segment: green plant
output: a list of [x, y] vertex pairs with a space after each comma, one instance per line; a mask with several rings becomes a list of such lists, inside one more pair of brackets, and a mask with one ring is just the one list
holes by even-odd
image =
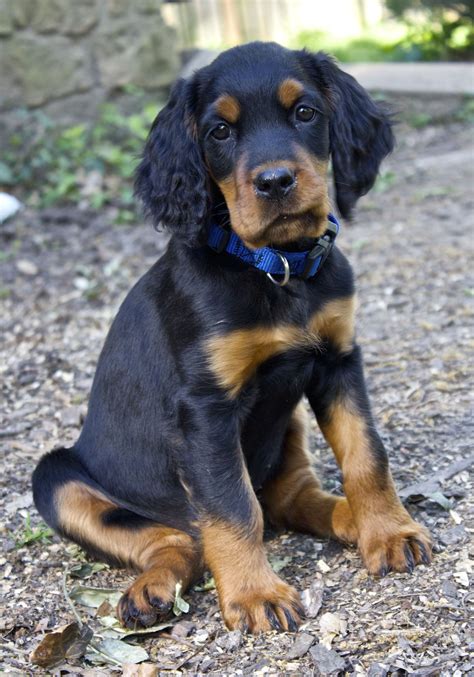
[[20, 532], [15, 537], [16, 547], [19, 548], [38, 541], [42, 543], [51, 543], [50, 539], [54, 534], [53, 530], [49, 528], [46, 524], [42, 523], [37, 527], [31, 527], [31, 517], [29, 513], [27, 513], [25, 518], [24, 525]]
[[51, 119], [40, 112], [31, 114], [21, 110], [18, 114], [18, 128], [26, 131], [22, 135], [15, 133], [11, 135], [8, 147], [2, 155], [0, 166], [0, 186], [12, 188], [27, 203], [43, 207], [72, 203], [97, 210], [107, 204], [117, 207], [118, 220], [124, 223], [133, 219], [133, 173], [151, 123], [159, 108], [154, 104], [145, 105], [140, 113], [129, 115], [122, 114], [116, 105], [108, 103], [102, 107], [97, 123], [91, 126], [80, 124], [64, 129], [57, 129]]

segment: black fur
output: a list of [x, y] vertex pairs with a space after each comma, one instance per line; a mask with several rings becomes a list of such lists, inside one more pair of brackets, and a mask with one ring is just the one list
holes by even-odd
[[[215, 253], [202, 243], [210, 217], [229, 227], [229, 214], [215, 178], [231, 171], [240, 153], [247, 153], [249, 164], [283, 158], [297, 143], [317, 159], [326, 159], [331, 151], [340, 211], [347, 216], [358, 197], [370, 189], [382, 158], [393, 147], [389, 120], [354, 80], [340, 71], [327, 56], [288, 51], [273, 44], [254, 43], [225, 53], [187, 82], [179, 80], [168, 103], [153, 124], [137, 174], [136, 189], [155, 225], [163, 225], [173, 234], [167, 252], [136, 284], [122, 305], [108, 335], [97, 368], [83, 431], [72, 450], [55, 450], [43, 458], [33, 476], [35, 504], [47, 523], [62, 532], [53, 496], [59, 487], [75, 479], [101, 491], [120, 507], [104, 516], [104, 523], [139, 529], [151, 520], [195, 534], [200, 518], [221, 518], [245, 526], [252, 517], [252, 505], [242, 472], [245, 459], [254, 489], [260, 489], [280, 468], [283, 441], [291, 413], [305, 393], [317, 415], [321, 417], [341, 390], [347, 389], [372, 427], [358, 348], [342, 360], [330, 343], [317, 350], [292, 350], [266, 361], [246, 383], [238, 397], [232, 400], [218, 383], [209, 366], [205, 345], [210, 335], [255, 327], [306, 326], [310, 318], [328, 302], [354, 293], [353, 275], [346, 259], [335, 247], [317, 277], [305, 281], [295, 278], [286, 288], [275, 287], [263, 273], [229, 256]], [[292, 111], [282, 110], [274, 91], [285, 77], [296, 77], [305, 82], [307, 100], [319, 111], [313, 124], [295, 124]], [[242, 110], [239, 130], [225, 148], [209, 136], [216, 118], [211, 105], [220, 93], [238, 95]], [[387, 462], [379, 441], [374, 437], [374, 452], [382, 465]]]

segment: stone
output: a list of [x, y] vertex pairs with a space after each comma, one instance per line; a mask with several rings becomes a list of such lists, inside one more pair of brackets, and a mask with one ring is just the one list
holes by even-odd
[[292, 660], [303, 657], [315, 642], [315, 637], [309, 634], [310, 633], [300, 632], [296, 637], [294, 642], [289, 651], [287, 655], [287, 660]]
[[444, 545], [449, 546], [465, 541], [468, 537], [467, 533], [463, 525], [457, 525], [448, 529], [440, 534], [439, 537], [440, 542]]
[[238, 649], [242, 645], [243, 639], [241, 631], [235, 630], [222, 635], [215, 640], [216, 644], [222, 649], [229, 652], [232, 652]]
[[92, 75], [89, 67], [88, 58], [81, 46], [72, 43], [66, 38], [59, 36], [52, 38], [43, 38], [25, 34], [5, 43], [0, 43], [0, 58], [6, 77], [2, 78], [0, 86], [0, 97], [7, 105], [19, 105], [38, 106], [52, 99], [86, 90], [93, 85]]
[[179, 68], [178, 57], [175, 47], [175, 32], [165, 25], [160, 15], [156, 14], [146, 25], [139, 19], [120, 18], [102, 28], [95, 36], [95, 48], [98, 58], [98, 67], [102, 83], [109, 91], [131, 84], [147, 89], [154, 89], [167, 86], [175, 79]]
[[321, 676], [330, 675], [336, 675], [345, 668], [345, 661], [335, 650], [328, 649], [321, 644], [319, 644], [310, 648], [310, 654], [316, 670], [316, 674]]
[[138, 11], [145, 14], [151, 14], [160, 11], [161, 0], [138, 0], [135, 2], [135, 6]]
[[97, 0], [81, 0], [81, 2], [70, 3], [66, 12], [62, 28], [63, 32], [68, 35], [74, 35], [76, 36], [88, 34], [99, 21], [99, 9]]
[[48, 33], [55, 32], [59, 30], [63, 21], [67, 7], [64, 0], [36, 0], [34, 12], [31, 21], [31, 27], [36, 31], [40, 33]]
[[109, 16], [113, 17], [122, 15], [126, 13], [130, 5], [129, 0], [107, 0], [106, 6]]
[[80, 407], [76, 406], [72, 406], [62, 410], [60, 413], [60, 417], [61, 423], [64, 427], [76, 427], [80, 425], [82, 416], [82, 411]]
[[180, 621], [174, 625], [171, 634], [171, 636], [176, 639], [187, 638], [196, 628], [196, 624], [190, 621], [182, 620], [184, 621]]
[[158, 668], [156, 665], [149, 663], [142, 663], [138, 665], [129, 663], [124, 663], [122, 666], [122, 677], [157, 677], [158, 673]]
[[36, 0], [16, 0], [13, 3], [9, 0], [5, 0], [12, 6], [13, 18], [15, 25], [20, 28], [26, 28], [30, 24], [35, 10]]
[[445, 597], [450, 598], [456, 599], [458, 595], [458, 590], [456, 586], [453, 582], [449, 580], [444, 580], [441, 586], [441, 592]]
[[369, 668], [367, 675], [369, 677], [387, 677], [389, 670], [389, 666], [381, 663], [373, 663]]
[[0, 0], [0, 36], [7, 36], [13, 33], [14, 26], [12, 13], [11, 8], [11, 3], [7, 0]]

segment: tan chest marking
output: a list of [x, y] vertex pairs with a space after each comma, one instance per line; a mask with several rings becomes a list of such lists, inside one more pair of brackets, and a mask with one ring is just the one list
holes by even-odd
[[261, 364], [272, 357], [296, 348], [317, 349], [323, 339], [328, 339], [342, 352], [348, 352], [352, 347], [355, 302], [353, 296], [329, 302], [311, 318], [306, 328], [290, 325], [282, 325], [274, 327], [259, 327], [235, 330], [224, 335], [215, 335], [207, 340], [205, 347], [209, 365], [218, 382], [232, 398], [237, 396], [243, 386], [252, 376]]

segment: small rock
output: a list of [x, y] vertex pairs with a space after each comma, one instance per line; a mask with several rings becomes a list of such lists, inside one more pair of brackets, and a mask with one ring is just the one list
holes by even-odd
[[320, 610], [322, 603], [324, 589], [324, 585], [323, 581], [319, 579], [315, 579], [311, 584], [310, 588], [304, 590], [301, 596], [302, 604], [307, 618], [315, 618]]
[[33, 262], [29, 260], [25, 259], [19, 259], [16, 263], [16, 267], [21, 274], [28, 276], [34, 276], [38, 274], [38, 269], [37, 265]]
[[61, 422], [64, 427], [75, 427], [79, 425], [81, 421], [81, 408], [77, 406], [73, 406], [60, 411], [60, 418]]
[[381, 663], [373, 663], [369, 668], [367, 673], [367, 677], [387, 677], [389, 670], [389, 666]]
[[315, 638], [308, 633], [302, 632], [297, 635], [295, 640], [287, 655], [287, 660], [292, 660], [298, 658], [300, 658], [306, 654], [315, 641]]
[[310, 654], [317, 671], [316, 674], [324, 676], [336, 674], [344, 669], [345, 665], [345, 661], [336, 651], [328, 649], [320, 643], [310, 649]]
[[232, 652], [239, 648], [242, 644], [243, 640], [242, 634], [240, 630], [236, 630], [227, 633], [215, 639], [216, 644], [223, 650]]
[[196, 628], [196, 624], [190, 621], [184, 620], [175, 624], [170, 635], [176, 639], [180, 639], [188, 637]]
[[442, 594], [446, 597], [451, 598], [457, 598], [458, 593], [458, 589], [457, 588], [453, 582], [449, 580], [445, 580], [442, 584], [441, 589]]
[[156, 677], [158, 674], [158, 667], [150, 663], [142, 663], [138, 665], [136, 664], [126, 663], [122, 665], [122, 677]]
[[457, 525], [450, 528], [440, 534], [439, 539], [444, 545], [448, 546], [453, 545], [457, 543], [465, 541], [467, 538], [467, 533], [463, 525]]

